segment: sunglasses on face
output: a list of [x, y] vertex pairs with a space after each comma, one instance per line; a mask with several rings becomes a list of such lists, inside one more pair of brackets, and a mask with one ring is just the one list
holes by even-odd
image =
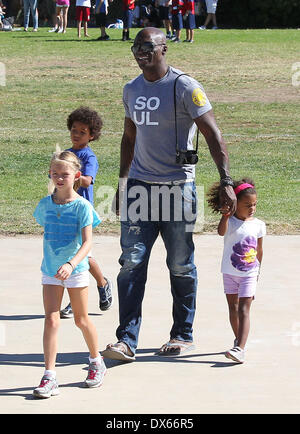
[[155, 44], [151, 42], [144, 42], [140, 44], [135, 44], [131, 46], [131, 50], [133, 54], [137, 54], [140, 51], [148, 53], [150, 52], [154, 52], [155, 47], [164, 45], [166, 44]]

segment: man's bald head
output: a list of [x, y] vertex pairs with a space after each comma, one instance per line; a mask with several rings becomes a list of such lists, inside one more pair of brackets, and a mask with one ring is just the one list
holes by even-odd
[[164, 33], [160, 29], [153, 27], [147, 27], [139, 31], [137, 35], [136, 34], [135, 42], [139, 42], [145, 40], [150, 40], [154, 42], [156, 44], [166, 44], [166, 37]]

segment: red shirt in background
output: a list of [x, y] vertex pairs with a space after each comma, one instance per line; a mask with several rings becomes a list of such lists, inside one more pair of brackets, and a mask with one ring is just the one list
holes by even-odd
[[122, 0], [123, 4], [123, 10], [133, 10], [135, 6], [135, 0]]

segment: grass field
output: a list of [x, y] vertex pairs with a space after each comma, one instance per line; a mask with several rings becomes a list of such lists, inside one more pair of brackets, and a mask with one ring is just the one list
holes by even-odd
[[[44, 27], [38, 33], [0, 32], [0, 54], [6, 73], [5, 85], [0, 88], [0, 234], [36, 234], [41, 232], [32, 216], [35, 205], [47, 193], [47, 174], [50, 157], [57, 142], [63, 149], [70, 146], [69, 134], [66, 125], [66, 118], [72, 110], [83, 104], [98, 110], [103, 117], [104, 125], [100, 140], [91, 144], [100, 162], [100, 170], [96, 179], [95, 192], [102, 186], [116, 187], [118, 180], [119, 151], [124, 115], [122, 100], [122, 89], [125, 83], [140, 73], [130, 52], [130, 43], [121, 41], [121, 30], [110, 30], [111, 41], [95, 41], [100, 32], [96, 29], [89, 29], [90, 38], [78, 40], [75, 29], [69, 29], [66, 35], [50, 34]], [[256, 181], [259, 197], [257, 216], [266, 221], [269, 233], [292, 234], [300, 232], [299, 204], [300, 86], [292, 84], [292, 65], [300, 61], [300, 30], [232, 30], [204, 31], [196, 30], [195, 44], [169, 44], [168, 63], [190, 74], [202, 83], [213, 105], [216, 118], [227, 144], [230, 157], [231, 173], [233, 177], [250, 176]], [[197, 185], [204, 185], [204, 191], [219, 177], [205, 143], [201, 139], [200, 162], [197, 166]], [[205, 206], [205, 220], [204, 231], [214, 231], [218, 218]], [[103, 232], [118, 232], [119, 224], [106, 221], [99, 230]], [[95, 207], [99, 205], [100, 198], [96, 196]], [[138, 30], [132, 29], [131, 38]]]

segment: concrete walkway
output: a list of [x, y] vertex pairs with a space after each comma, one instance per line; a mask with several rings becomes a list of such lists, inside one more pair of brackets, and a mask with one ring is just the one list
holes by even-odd
[[[38, 385], [44, 369], [42, 344], [43, 324], [43, 309], [39, 270], [42, 251], [42, 239], [23, 237], [1, 238], [0, 260], [1, 268], [0, 313], [0, 413], [48, 413], [157, 414], [250, 413], [300, 413], [300, 290], [298, 280], [300, 236], [266, 236], [264, 243], [264, 260], [256, 298], [251, 310], [251, 329], [247, 347], [246, 363], [242, 365], [232, 364], [223, 353], [232, 346], [233, 337], [229, 323], [226, 301], [223, 293], [220, 269], [223, 239], [214, 235], [195, 236], [196, 253], [199, 281], [194, 335], [195, 351], [179, 358], [159, 358], [153, 352], [168, 340], [171, 323], [171, 300], [168, 274], [165, 263], [165, 251], [160, 238], [154, 246], [149, 267], [148, 280], [143, 308], [143, 319], [136, 362], [127, 364], [107, 360], [108, 373], [101, 389], [86, 389], [81, 386], [87, 374], [88, 353], [80, 331], [70, 319], [61, 321], [57, 375], [60, 386], [60, 396], [38, 401], [32, 397], [32, 389]], [[105, 274], [113, 280], [115, 300], [113, 307], [104, 313], [99, 310], [97, 287], [91, 278], [89, 311], [99, 333], [100, 348], [104, 349], [107, 343], [115, 341], [115, 330], [118, 323], [118, 306], [116, 280], [119, 268], [118, 259], [120, 253], [119, 238], [110, 236], [94, 236], [93, 253]], [[63, 304], [69, 301], [65, 294]]]

